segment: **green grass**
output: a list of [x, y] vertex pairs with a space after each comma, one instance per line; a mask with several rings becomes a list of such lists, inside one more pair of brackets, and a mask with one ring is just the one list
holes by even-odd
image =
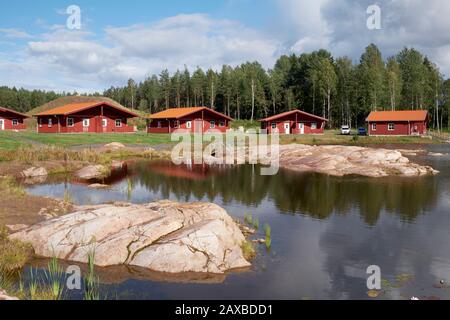
[[0, 270], [3, 272], [11, 272], [17, 270], [21, 268], [25, 265], [32, 255], [32, 249], [29, 245], [16, 240], [8, 240], [8, 232], [5, 226], [0, 226]]
[[414, 136], [356, 136], [352, 135], [348, 136], [340, 135], [338, 130], [326, 130], [323, 135], [280, 135], [280, 143], [283, 144], [295, 143], [311, 145], [329, 145], [333, 144], [346, 145], [369, 145], [392, 144], [424, 144], [437, 143], [440, 141]]
[[52, 145], [64, 147], [86, 146], [100, 144], [105, 144], [113, 142], [117, 142], [125, 144], [142, 145], [149, 145], [166, 144], [171, 143], [169, 134], [149, 134], [142, 132], [131, 134], [40, 134], [31, 131], [17, 132], [0, 132], [0, 150], [16, 150], [21, 146], [32, 144], [42, 145]]
[[[172, 144], [169, 134], [148, 134], [144, 132], [140, 132], [132, 134], [39, 134], [33, 131], [26, 131], [22, 132], [0, 132], [0, 150], [13, 151], [28, 145], [49, 145], [61, 147], [73, 147], [80, 146], [89, 147], [89, 145], [102, 145], [113, 142], [119, 142], [128, 145], [144, 145], [149, 146], [161, 144]], [[313, 145], [335, 144], [354, 145], [391, 144], [395, 143], [404, 144], [410, 143], [415, 144], [433, 143], [437, 141], [416, 137], [381, 137], [369, 136], [356, 138], [353, 136], [341, 136], [338, 130], [326, 130], [324, 135], [280, 135], [280, 143], [284, 144], [291, 143], [299, 143]], [[243, 125], [247, 129], [256, 126], [255, 122], [243, 121], [235, 121], [232, 125], [233, 129]]]
[[237, 129], [240, 127], [244, 127], [245, 130], [252, 129], [257, 130], [261, 128], [261, 124], [259, 121], [241, 120], [235, 120], [230, 123], [230, 127], [233, 129]]

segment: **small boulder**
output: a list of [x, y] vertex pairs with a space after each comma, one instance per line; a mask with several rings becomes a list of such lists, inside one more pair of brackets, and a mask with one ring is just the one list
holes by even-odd
[[75, 174], [77, 177], [84, 180], [88, 180], [103, 177], [107, 171], [108, 171], [106, 167], [102, 165], [90, 165], [88, 166], [83, 168], [77, 171]]
[[48, 173], [46, 169], [42, 167], [32, 167], [22, 171], [22, 176], [26, 178], [44, 177], [48, 175]]
[[125, 148], [125, 145], [121, 143], [117, 142], [114, 142], [104, 145], [104, 148], [110, 150], [115, 151]]
[[89, 188], [96, 189], [107, 189], [111, 187], [108, 185], [96, 183], [97, 184], [92, 184], [88, 186]]

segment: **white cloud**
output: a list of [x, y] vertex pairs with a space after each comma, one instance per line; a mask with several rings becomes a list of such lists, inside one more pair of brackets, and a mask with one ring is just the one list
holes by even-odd
[[12, 38], [23, 39], [32, 38], [32, 36], [26, 32], [20, 29], [12, 28], [0, 28], [0, 33], [4, 34], [6, 38]]
[[[406, 46], [413, 46], [428, 56], [440, 66], [441, 70], [450, 76], [450, 18], [450, 1], [442, 0], [386, 0], [382, 1], [364, 0], [336, 0], [332, 1], [324, 0], [313, 1], [301, 0], [276, 0], [279, 5], [281, 15], [283, 18], [282, 33], [290, 37], [285, 38], [286, 44], [294, 52], [299, 53], [324, 48], [328, 49], [335, 55], [348, 55], [358, 60], [365, 47], [372, 42], [377, 45], [385, 56], [393, 55]], [[368, 16], [366, 12], [368, 5], [378, 4], [381, 9], [381, 30], [369, 30], [366, 26]]]
[[[17, 42], [13, 54], [4, 50], [0, 67], [0, 81], [9, 85], [42, 86], [67, 90], [88, 91], [101, 90], [112, 85], [123, 85], [130, 76], [139, 80], [152, 73], [157, 73], [166, 68], [172, 71], [186, 67], [193, 69], [198, 66], [217, 69], [223, 64], [236, 65], [250, 60], [258, 60], [266, 67], [271, 67], [280, 54], [293, 52], [297, 53], [308, 52], [321, 48], [329, 49], [335, 56], [346, 55], [358, 60], [365, 47], [372, 42], [378, 45], [385, 56], [393, 55], [406, 46], [414, 46], [435, 61], [446, 75], [450, 76], [450, 21], [450, 0], [390, 0], [378, 1], [381, 8], [382, 29], [370, 31], [366, 28], [367, 7], [377, 1], [370, 0], [273, 0], [278, 4], [279, 12], [273, 12], [273, 21], [268, 21], [267, 30], [261, 31], [234, 20], [216, 19], [204, 14], [182, 14], [146, 24], [139, 24], [122, 27], [108, 27], [100, 34], [95, 34], [86, 29], [75, 31], [67, 30], [64, 25], [47, 25], [42, 20], [37, 23], [47, 31], [30, 39], [25, 49], [18, 50], [21, 44]], [[27, 39], [30, 35], [19, 29], [0, 29], [5, 37]]]
[[227, 20], [215, 20], [206, 15], [197, 14], [181, 15], [164, 19], [152, 25], [135, 25], [124, 28], [108, 28], [106, 32], [110, 40], [121, 47], [124, 54], [151, 60], [155, 59], [170, 69], [182, 67], [183, 65], [194, 66], [213, 67], [217, 68], [224, 64], [239, 64], [246, 60], [257, 60], [266, 65], [273, 63], [275, 56], [279, 49], [278, 41], [271, 39], [257, 31], [246, 27], [238, 22]]
[[26, 53], [23, 57], [0, 65], [0, 73], [13, 70], [16, 74], [14, 84], [21, 85], [19, 82], [31, 77], [21, 77], [26, 71], [19, 66], [36, 64], [36, 76], [40, 72], [46, 83], [53, 79], [50, 86], [68, 90], [86, 91], [101, 90], [111, 85], [122, 85], [130, 76], [140, 81], [152, 73], [157, 73], [166, 68], [172, 71], [186, 67], [193, 69], [199, 66], [205, 68], [211, 67], [218, 69], [224, 64], [236, 65], [249, 60], [257, 60], [267, 67], [271, 67], [280, 52], [280, 42], [235, 21], [225, 20], [215, 20], [207, 15], [192, 14], [170, 17], [148, 25], [135, 25], [119, 28], [107, 28], [103, 39], [86, 30], [72, 31], [61, 25], [52, 26], [47, 33], [40, 35], [39, 39], [28, 43]]

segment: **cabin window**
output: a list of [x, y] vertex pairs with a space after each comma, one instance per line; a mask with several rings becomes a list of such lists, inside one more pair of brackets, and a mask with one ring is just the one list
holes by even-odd
[[276, 129], [277, 127], [276, 123], [271, 123], [271, 127], [272, 129]]
[[157, 123], [157, 127], [160, 128], [162, 127], [162, 125], [161, 121], [158, 121]]
[[74, 127], [74, 119], [72, 118], [67, 118], [67, 126], [70, 127]]
[[107, 127], [108, 123], [107, 119], [103, 118], [102, 121], [102, 127]]
[[389, 123], [388, 126], [388, 130], [390, 131], [394, 131], [395, 129], [395, 124], [393, 123]]
[[88, 119], [83, 119], [83, 127], [89, 127], [90, 125], [90, 120]]
[[210, 128], [213, 128], [211, 129], [215, 128], [215, 121], [210, 121]]
[[42, 127], [42, 118], [39, 118], [39, 127]]
[[219, 127], [225, 127], [225, 121], [224, 120], [220, 120], [219, 123]]
[[48, 127], [51, 128], [52, 126], [52, 120], [50, 117], [48, 120]]
[[186, 121], [186, 127], [187, 129], [191, 129], [192, 126], [191, 121]]
[[116, 119], [115, 122], [115, 126], [118, 127], [122, 127], [122, 120], [120, 119]]
[[377, 129], [377, 124], [376, 123], [372, 123], [371, 127], [372, 125], [372, 131], [376, 131]]
[[175, 120], [174, 123], [174, 128], [179, 128], [180, 126], [180, 121], [179, 120]]
[[12, 125], [15, 126], [19, 125], [18, 124], [18, 120], [17, 119], [13, 119], [12, 121]]
[[311, 128], [312, 130], [316, 130], [317, 128], [317, 123], [313, 122], [312, 124], [311, 122]]

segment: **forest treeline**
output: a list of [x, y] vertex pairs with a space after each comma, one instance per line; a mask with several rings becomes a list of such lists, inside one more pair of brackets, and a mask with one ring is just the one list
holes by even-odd
[[[237, 119], [255, 120], [278, 113], [297, 108], [329, 119], [331, 127], [346, 124], [354, 126], [362, 125], [370, 110], [387, 110], [426, 109], [430, 111], [433, 121], [432, 126], [436, 128], [450, 127], [450, 80], [444, 78], [436, 64], [429, 60], [424, 54], [413, 48], [405, 48], [395, 55], [384, 60], [382, 54], [376, 45], [371, 44], [365, 50], [357, 64], [347, 57], [334, 57], [325, 49], [299, 55], [281, 56], [276, 62], [272, 69], [266, 70], [259, 62], [247, 62], [235, 67], [224, 65], [221, 70], [216, 71], [211, 69], [179, 70], [171, 74], [165, 69], [158, 75], [154, 74], [139, 83], [130, 78], [124, 87], [111, 87], [102, 93], [96, 93], [92, 96], [102, 95], [113, 99], [125, 106], [145, 112], [152, 113], [171, 107], [207, 106]], [[25, 112], [61, 96], [73, 95], [78, 93], [61, 93], [0, 87], [0, 105]]]

